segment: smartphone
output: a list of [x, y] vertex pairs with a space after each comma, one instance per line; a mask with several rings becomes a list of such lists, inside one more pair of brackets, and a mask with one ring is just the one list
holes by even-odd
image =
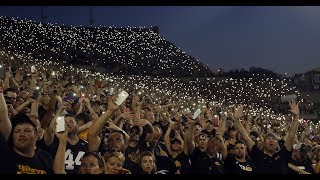
[[36, 69], [34, 65], [32, 66], [31, 67], [31, 73], [35, 73]]
[[56, 125], [56, 132], [61, 132], [65, 131], [65, 117], [63, 116], [59, 116], [56, 120], [57, 124]]
[[76, 93], [75, 93], [71, 91], [70, 92], [66, 94], [66, 95], [63, 99], [64, 102], [71, 100], [76, 101], [78, 97], [77, 97]]
[[111, 96], [115, 93], [112, 92], [114, 92], [114, 88], [110, 88], [109, 93], [110, 97]]
[[214, 115], [213, 120], [213, 124], [216, 128], [217, 127], [219, 126], [219, 116], [218, 115]]
[[80, 90], [84, 89], [84, 86], [83, 85], [79, 85], [78, 88], [78, 90]]
[[40, 89], [38, 88], [36, 88], [33, 92], [32, 99], [38, 99], [38, 97], [40, 93]]
[[191, 118], [195, 120], [201, 113], [202, 111], [199, 109], [197, 109], [194, 113], [193, 117]]
[[0, 65], [0, 79], [4, 79], [5, 77], [5, 67], [2, 65]]
[[124, 102], [129, 95], [126, 91], [122, 91], [118, 96], [118, 97], [115, 102], [116, 105], [119, 106]]

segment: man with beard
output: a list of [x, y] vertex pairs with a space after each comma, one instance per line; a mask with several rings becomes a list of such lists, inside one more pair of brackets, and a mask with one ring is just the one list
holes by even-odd
[[[88, 143], [78, 137], [78, 133], [79, 129], [78, 121], [75, 116], [67, 114], [65, 117], [66, 128], [68, 129], [67, 142], [67, 146], [65, 154], [65, 165], [66, 173], [69, 174], [76, 174], [79, 170], [81, 164], [80, 160], [85, 153], [88, 149]], [[51, 144], [52, 151], [50, 151], [54, 153], [54, 157], [58, 147], [59, 143], [57, 137], [55, 137], [52, 146]]]
[[128, 132], [130, 137], [128, 141], [128, 146], [125, 151], [125, 161], [123, 167], [129, 170], [133, 174], [137, 174], [139, 171], [139, 164], [140, 152], [138, 149], [138, 144], [139, 138], [142, 133], [142, 129], [140, 127], [136, 126], [132, 126], [129, 130], [129, 132]]
[[[78, 120], [75, 116], [70, 114], [66, 114], [64, 117], [65, 121], [65, 124], [68, 131], [67, 140], [67, 146], [65, 154], [65, 170], [67, 174], [76, 174], [79, 170], [81, 164], [80, 160], [85, 153], [88, 149], [88, 143], [85, 141], [79, 138], [78, 134], [79, 132], [79, 124]], [[51, 144], [49, 143], [45, 144], [50, 148], [50, 152], [52, 156], [54, 158], [58, 148], [59, 142], [58, 138], [54, 135], [55, 130], [51, 130], [51, 136], [54, 138]], [[56, 118], [61, 115], [62, 111], [66, 108], [68, 103], [64, 102], [64, 103], [59, 109], [56, 116], [55, 117], [52, 121], [56, 121]], [[49, 126], [50, 129], [54, 126]]]
[[246, 153], [247, 155], [246, 148], [247, 148], [244, 142], [239, 140], [235, 142], [234, 149], [235, 155], [229, 154], [224, 162], [224, 166], [226, 174], [253, 174], [255, 169], [255, 167], [252, 161], [246, 158]]
[[180, 174], [184, 174], [188, 173], [191, 164], [190, 163], [190, 159], [188, 155], [188, 150], [187, 146], [184, 142], [179, 135], [172, 140], [170, 141], [169, 137], [172, 130], [172, 123], [168, 128], [166, 133], [164, 137], [165, 144], [168, 152], [169, 157], [171, 157], [174, 161], [176, 166], [179, 170]]
[[216, 131], [216, 135], [209, 138], [204, 134], [200, 134], [198, 140], [199, 146], [195, 147], [194, 138], [195, 140], [194, 133], [194, 129], [196, 122], [190, 118], [188, 118], [189, 123], [189, 127], [186, 134], [186, 142], [188, 147], [188, 151], [190, 155], [191, 163], [191, 167], [190, 169], [191, 173], [200, 174], [224, 174], [224, 167], [223, 163], [217, 156], [218, 152], [222, 152], [221, 153], [224, 160], [226, 157], [228, 152], [226, 147], [223, 142], [221, 134], [221, 127], [220, 125]]
[[299, 122], [299, 104], [295, 100], [289, 101], [290, 110], [293, 114], [293, 119], [284, 144], [284, 147], [277, 151], [279, 145], [278, 141], [278, 137], [273, 133], [266, 133], [263, 144], [263, 150], [260, 150], [251, 139], [240, 121], [243, 114], [243, 107], [242, 105], [235, 107], [234, 112], [234, 122], [235, 126], [239, 131], [241, 135], [245, 141], [248, 147], [250, 157], [256, 166], [256, 172], [260, 174], [288, 174], [289, 170], [288, 165], [291, 155], [291, 151], [293, 146], [294, 140], [295, 135], [297, 131]]

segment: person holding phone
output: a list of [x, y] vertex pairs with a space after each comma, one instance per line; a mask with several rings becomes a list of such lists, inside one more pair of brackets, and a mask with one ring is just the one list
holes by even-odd
[[[122, 100], [118, 98], [116, 102], [117, 102], [118, 106], [113, 102], [110, 100], [108, 104], [108, 110], [97, 119], [94, 122], [91, 126], [88, 131], [88, 138], [87, 136], [89, 150], [92, 151], [98, 151], [101, 144], [101, 139], [100, 134], [103, 128], [106, 124], [109, 119], [110, 118], [114, 115], [115, 111], [119, 109], [119, 105], [121, 105], [124, 101], [126, 99], [121, 96]], [[107, 126], [110, 130], [110, 125], [114, 125], [113, 127], [115, 128], [109, 135], [107, 138], [108, 140], [108, 144], [107, 151], [119, 151], [123, 153], [127, 145], [127, 140], [125, 132], [110, 122], [109, 121]], [[106, 152], [102, 152], [103, 154]]]
[[52, 174], [53, 164], [52, 158], [49, 153], [36, 146], [36, 142], [38, 138], [37, 128], [30, 119], [27, 115], [21, 113], [16, 115], [10, 120], [8, 116], [8, 112], [7, 105], [4, 98], [3, 93], [3, 83], [0, 79], [0, 160], [0, 173], [13, 174]]
[[[79, 124], [78, 120], [75, 115], [70, 114], [66, 114], [64, 117], [65, 121], [65, 126], [68, 133], [67, 134], [67, 141], [65, 153], [65, 160], [64, 162], [65, 166], [65, 170], [67, 174], [74, 174], [78, 172], [81, 165], [80, 159], [88, 150], [88, 143], [85, 141], [79, 138], [78, 134], [79, 132]], [[51, 134], [48, 136], [53, 137], [52, 143], [47, 143], [46, 145], [48, 146], [53, 157], [55, 157], [59, 146], [59, 140], [57, 136], [55, 134], [56, 130], [50, 130]], [[68, 105], [67, 104], [69, 103], [65, 102], [63, 104], [59, 109], [55, 116], [54, 120], [58, 119], [58, 117], [61, 117], [62, 111], [66, 109]]]

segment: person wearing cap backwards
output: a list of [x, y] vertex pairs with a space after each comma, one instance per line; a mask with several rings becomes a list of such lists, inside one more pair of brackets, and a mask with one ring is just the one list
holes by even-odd
[[263, 150], [258, 149], [254, 142], [251, 139], [241, 123], [240, 120], [243, 114], [243, 105], [234, 108], [234, 122], [235, 126], [239, 131], [242, 137], [246, 143], [248, 148], [250, 157], [256, 166], [256, 172], [259, 174], [289, 174], [289, 169], [288, 164], [290, 159], [295, 135], [297, 131], [299, 122], [298, 123], [299, 115], [299, 104], [295, 100], [289, 101], [290, 109], [291, 113], [292, 111], [293, 116], [293, 120], [291, 124], [290, 129], [286, 138], [283, 148], [278, 151], [278, 137], [274, 133], [270, 133], [266, 134], [264, 139], [263, 146]]
[[0, 85], [0, 173], [13, 174], [53, 174], [53, 162], [52, 158], [50, 154], [40, 148], [36, 148], [36, 142], [38, 138], [37, 128], [26, 114], [17, 114], [10, 120], [8, 116], [8, 111], [6, 103], [3, 94], [3, 83], [1, 80]]

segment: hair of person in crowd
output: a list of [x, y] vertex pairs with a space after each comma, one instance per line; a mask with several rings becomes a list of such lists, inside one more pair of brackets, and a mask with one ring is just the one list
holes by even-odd
[[108, 174], [118, 174], [119, 170], [121, 169], [123, 165], [125, 160], [125, 157], [122, 152], [116, 151], [112, 152], [106, 152], [103, 157], [105, 161], [106, 165], [105, 173]]
[[140, 155], [140, 157], [139, 164], [142, 171], [142, 174], [156, 174], [157, 170], [155, 162], [156, 161], [155, 157], [153, 153], [149, 151], [145, 151], [147, 152], [142, 152]]
[[82, 156], [81, 161], [81, 165], [79, 173], [82, 174], [105, 174], [106, 166], [104, 158], [98, 153], [96, 152], [87, 152]]

